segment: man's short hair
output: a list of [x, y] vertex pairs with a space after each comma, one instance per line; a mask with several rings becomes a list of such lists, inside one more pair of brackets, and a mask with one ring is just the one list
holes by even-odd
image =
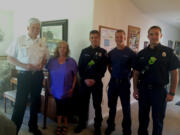
[[30, 18], [28, 21], [28, 27], [33, 24], [38, 24], [36, 23], [41, 24], [40, 20], [37, 18]]
[[126, 35], [125, 31], [121, 29], [120, 29], [115, 32], [117, 33], [124, 33], [122, 34]]
[[98, 30], [94, 30], [90, 31], [90, 36], [92, 34], [96, 34], [100, 36], [100, 34]]
[[151, 31], [149, 30], [155, 29], [159, 29], [160, 33], [162, 33], [162, 31], [160, 27], [158, 26], [152, 26], [148, 29], [148, 33]]

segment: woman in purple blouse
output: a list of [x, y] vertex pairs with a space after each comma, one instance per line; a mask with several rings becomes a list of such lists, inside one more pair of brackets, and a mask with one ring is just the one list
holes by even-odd
[[[56, 103], [56, 109], [58, 125], [56, 132], [57, 135], [62, 135], [66, 134], [68, 125], [68, 121], [67, 117], [68, 113], [68, 109], [70, 108], [69, 104], [77, 79], [77, 65], [74, 59], [68, 56], [70, 51], [67, 42], [63, 41], [62, 41], [58, 43], [54, 53], [54, 57], [50, 59], [47, 65], [47, 68], [49, 72], [49, 81], [51, 93], [55, 99]], [[62, 122], [63, 119], [63, 124]]]

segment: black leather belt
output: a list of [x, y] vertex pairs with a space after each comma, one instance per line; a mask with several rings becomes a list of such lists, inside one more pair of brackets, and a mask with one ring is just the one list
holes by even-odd
[[145, 88], [149, 89], [158, 88], [167, 88], [167, 85], [154, 84], [144, 83], [139, 84], [141, 85]]
[[21, 74], [36, 74], [34, 73], [43, 72], [41, 71], [25, 71], [19, 70], [18, 73]]
[[127, 81], [129, 80], [126, 78], [121, 79], [115, 78], [112, 77], [111, 79], [116, 83], [121, 83]]

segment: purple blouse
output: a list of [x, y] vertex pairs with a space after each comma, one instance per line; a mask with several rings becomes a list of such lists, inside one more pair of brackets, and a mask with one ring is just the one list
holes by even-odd
[[74, 59], [70, 57], [69, 56], [63, 64], [59, 64], [58, 62], [58, 58], [54, 58], [50, 59], [47, 65], [47, 68], [50, 74], [50, 86], [52, 95], [56, 98], [59, 99], [71, 97], [73, 95], [66, 96], [67, 93], [72, 87], [74, 76], [76, 75], [77, 71], [77, 65]]

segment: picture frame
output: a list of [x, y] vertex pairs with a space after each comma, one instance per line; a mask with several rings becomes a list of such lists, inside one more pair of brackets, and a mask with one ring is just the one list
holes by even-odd
[[144, 41], [144, 48], [148, 47], [149, 42], [148, 41]]
[[174, 52], [180, 59], [180, 41], [175, 41]]
[[108, 52], [113, 49], [116, 45], [115, 38], [115, 33], [118, 29], [105, 26], [100, 25], [99, 27], [100, 37], [100, 46], [106, 50]]
[[127, 43], [127, 47], [128, 45], [130, 49], [131, 48], [134, 52], [138, 52], [139, 48], [140, 37], [140, 33], [141, 29], [139, 27], [128, 25], [128, 30]]
[[55, 47], [56, 49], [56, 44], [60, 41], [65, 40], [63, 41], [68, 41], [68, 20], [66, 19], [62, 20], [48, 21], [45, 21], [41, 22], [41, 27], [40, 36], [42, 39], [42, 40], [46, 42], [50, 55], [53, 55], [54, 53]]
[[173, 41], [172, 40], [168, 40], [168, 47], [172, 49], [173, 49]]

